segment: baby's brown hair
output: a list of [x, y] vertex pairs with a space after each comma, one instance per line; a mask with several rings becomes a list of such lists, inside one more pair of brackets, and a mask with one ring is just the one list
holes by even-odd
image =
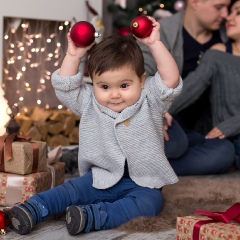
[[99, 43], [92, 47], [90, 51], [90, 56], [88, 60], [88, 69], [89, 75], [93, 80], [93, 75], [100, 75], [105, 72], [108, 71], [120, 69], [121, 67], [126, 66], [132, 67], [133, 71], [134, 69], [139, 78], [145, 73], [144, 66], [144, 60], [142, 52], [140, 48], [135, 39], [131, 36], [122, 36], [118, 34], [114, 34], [104, 39]]

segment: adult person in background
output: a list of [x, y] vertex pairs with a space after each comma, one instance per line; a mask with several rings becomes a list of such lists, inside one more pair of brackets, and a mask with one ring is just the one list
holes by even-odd
[[213, 45], [203, 56], [199, 65], [196, 70], [188, 74], [184, 81], [184, 86], [181, 94], [174, 103], [171, 108], [174, 113], [178, 112], [194, 103], [209, 86], [211, 86], [210, 99], [213, 121], [213, 128], [207, 133], [206, 138], [211, 139], [219, 138], [222, 139], [229, 138], [234, 144], [235, 148], [236, 160], [235, 164], [240, 170], [240, 87], [240, 9], [240, 0], [232, 0], [230, 7], [230, 12], [226, 22], [226, 32], [229, 39], [231, 39], [225, 44], [221, 43]]
[[[183, 79], [192, 71], [196, 68], [203, 53], [213, 45], [217, 43], [227, 41], [227, 37], [224, 30], [222, 23], [228, 15], [228, 6], [231, 0], [186, 0], [186, 6], [184, 11], [177, 13], [172, 16], [164, 18], [160, 20], [161, 26], [160, 32], [162, 41], [168, 49], [176, 61]], [[169, 113], [165, 115], [166, 122], [165, 143], [165, 153], [177, 175], [188, 175], [211, 174], [222, 173], [227, 171], [234, 161], [234, 148], [230, 141], [218, 139], [205, 139], [204, 135], [191, 130], [196, 124], [194, 117], [198, 119], [202, 119], [198, 113], [201, 113], [201, 107], [198, 103], [192, 107], [191, 112], [185, 111], [177, 116], [177, 118], [183, 127], [183, 130], [175, 119], [174, 121]], [[152, 75], [156, 68], [153, 57], [147, 48], [139, 43], [144, 56], [146, 75]], [[210, 116], [210, 110], [208, 110], [207, 115]], [[206, 100], [203, 103], [206, 108]]]
[[[185, 11], [174, 14], [173, 16], [164, 18], [160, 21], [162, 25], [160, 30], [162, 41], [171, 53], [178, 65], [183, 80], [189, 72], [195, 70], [203, 53], [213, 45], [220, 42], [227, 42], [224, 26], [221, 24], [226, 17], [228, 12], [227, 7], [231, 0], [186, 0], [186, 6]], [[207, 115], [209, 118], [209, 111], [206, 113], [206, 105], [209, 105], [207, 91], [196, 104], [190, 108], [183, 111], [178, 114], [177, 118], [183, 127], [192, 130], [196, 129], [199, 133], [206, 133], [210, 128], [209, 124], [206, 117]], [[149, 51], [145, 46], [142, 50], [144, 54], [146, 74], [150, 75], [156, 71], [156, 65]]]

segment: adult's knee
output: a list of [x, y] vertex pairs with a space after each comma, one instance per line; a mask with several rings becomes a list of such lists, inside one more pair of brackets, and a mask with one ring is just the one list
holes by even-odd
[[215, 143], [216, 149], [215, 158], [216, 164], [218, 164], [220, 168], [220, 173], [223, 173], [227, 171], [234, 163], [235, 155], [235, 151], [233, 143], [226, 139], [222, 140], [218, 139], [215, 139]]
[[234, 159], [235, 151], [233, 143], [226, 139], [220, 140], [222, 139], [214, 139], [215, 141], [214, 145], [216, 146], [218, 157], [223, 158], [227, 158], [229, 160]]
[[224, 140], [220, 140], [219, 138], [219, 144], [218, 142], [219, 150], [219, 157], [223, 156], [223, 157], [228, 159], [230, 161], [232, 160], [233, 161], [235, 155], [235, 151], [233, 143], [226, 139]]
[[188, 147], [188, 139], [184, 131], [178, 123], [174, 120], [172, 123], [172, 126], [168, 129], [169, 141], [165, 141], [165, 154], [168, 159], [174, 159], [178, 158], [184, 154], [187, 151]]

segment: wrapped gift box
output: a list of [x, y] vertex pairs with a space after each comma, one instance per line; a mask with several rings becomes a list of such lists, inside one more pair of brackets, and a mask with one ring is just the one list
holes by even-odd
[[[210, 240], [229, 239], [240, 240], [240, 224], [234, 221], [228, 223], [216, 222], [205, 224], [201, 226], [199, 234], [199, 240]], [[193, 230], [196, 223], [203, 220], [213, 220], [209, 218], [204, 216], [184, 216], [182, 217], [177, 217], [177, 226], [176, 239], [179, 240], [192, 240], [193, 238]]]
[[44, 191], [51, 189], [52, 187], [60, 185], [64, 183], [65, 169], [65, 163], [61, 162], [58, 162], [51, 165], [51, 170], [49, 167], [46, 172], [40, 172], [27, 175], [22, 175], [6, 173], [0, 172], [0, 206], [11, 206], [17, 202], [21, 202], [27, 200], [32, 196]]
[[[1, 171], [4, 172], [18, 174], [24, 175], [33, 173], [33, 148], [31, 143], [29, 142], [17, 142], [17, 141], [12, 143], [12, 159], [7, 161], [4, 155], [4, 161], [2, 168], [1, 166]], [[36, 172], [40, 172], [45, 171], [47, 170], [46, 153], [46, 142], [38, 141], [33, 141], [37, 143], [39, 150], [37, 168]]]
[[49, 165], [48, 164], [48, 168], [47, 171], [51, 173], [51, 177], [52, 181], [51, 187], [57, 186], [62, 184], [64, 183], [65, 171], [65, 163], [63, 162], [56, 162], [56, 163]]
[[32, 196], [36, 194], [47, 190], [51, 188], [51, 182], [52, 178], [51, 173], [46, 171], [47, 172], [40, 172], [27, 175], [22, 175], [6, 173], [0, 173], [0, 205], [3, 206], [12, 206], [13, 204], [27, 200]]

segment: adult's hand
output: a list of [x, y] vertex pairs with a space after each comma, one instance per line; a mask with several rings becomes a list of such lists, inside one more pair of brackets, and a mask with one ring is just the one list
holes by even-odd
[[222, 132], [221, 130], [216, 127], [211, 130], [211, 131], [207, 133], [206, 138], [208, 139], [212, 139], [216, 138], [223, 139], [227, 137], [222, 133]]
[[169, 127], [172, 125], [173, 118], [167, 111], [167, 114], [166, 112], [164, 116], [165, 120], [166, 120], [164, 125], [163, 126], [164, 137], [165, 141], [169, 141], [170, 137], [169, 139], [168, 131], [167, 133]]
[[166, 112], [164, 116], [164, 117], [166, 120], [168, 126], [171, 126], [172, 124], [173, 118], [170, 113]]

